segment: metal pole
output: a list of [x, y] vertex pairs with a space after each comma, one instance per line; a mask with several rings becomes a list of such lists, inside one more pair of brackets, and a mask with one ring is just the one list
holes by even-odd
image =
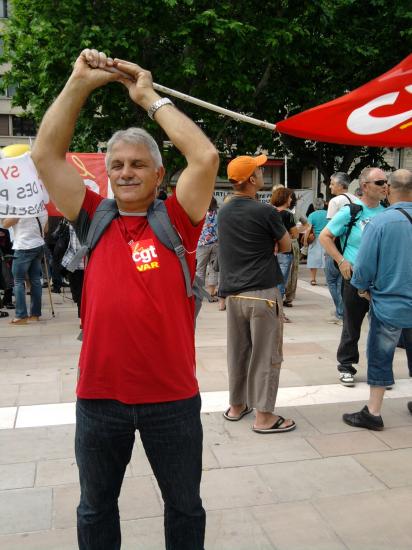
[[47, 263], [46, 252], [45, 254], [45, 249], [43, 246], [43, 258], [45, 270], [47, 285], [50, 303], [52, 315], [54, 319], [55, 315], [52, 298], [49, 275]]
[[[245, 122], [273, 131], [274, 131], [277, 125], [229, 110], [199, 99], [156, 83], [153, 83], [153, 89], [172, 96], [182, 100], [232, 118], [238, 121]], [[108, 72], [115, 72], [119, 73], [126, 78], [130, 80], [134, 80], [129, 75], [113, 67], [108, 67], [104, 69]]]
[[286, 189], [288, 186], [288, 157], [286, 153], [284, 156], [284, 185]]

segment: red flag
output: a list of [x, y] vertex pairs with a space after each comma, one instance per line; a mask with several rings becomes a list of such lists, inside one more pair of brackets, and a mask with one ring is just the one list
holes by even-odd
[[[66, 153], [66, 160], [75, 166], [87, 187], [107, 198], [108, 186], [108, 178], [105, 166], [105, 155], [102, 153]], [[50, 216], [60, 216], [61, 214], [56, 208], [54, 204], [50, 201], [47, 205], [47, 209]]]
[[400, 63], [389, 71], [377, 78], [347, 94], [337, 99], [295, 115], [276, 124], [276, 130], [283, 133], [306, 139], [318, 141], [354, 145], [385, 147], [412, 147], [412, 53]]

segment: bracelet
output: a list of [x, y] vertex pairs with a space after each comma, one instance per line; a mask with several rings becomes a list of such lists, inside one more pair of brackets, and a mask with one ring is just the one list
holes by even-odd
[[338, 262], [337, 266], [338, 265], [339, 268], [345, 260], [345, 259], [343, 256], [342, 259]]
[[167, 104], [173, 105], [173, 103], [169, 98], [165, 97], [157, 100], [150, 106], [147, 112], [148, 115], [150, 119], [154, 120], [154, 116], [158, 109], [165, 105], [169, 105]]

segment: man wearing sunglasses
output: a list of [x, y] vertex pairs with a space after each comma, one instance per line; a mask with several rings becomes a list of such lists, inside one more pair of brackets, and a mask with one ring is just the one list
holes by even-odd
[[[361, 427], [373, 430], [382, 430], [384, 426], [380, 413], [386, 387], [393, 384], [393, 359], [396, 346], [402, 333], [404, 345], [409, 358], [412, 352], [412, 257], [410, 250], [412, 243], [412, 171], [404, 169], [399, 169], [392, 173], [389, 178], [388, 197], [390, 207], [373, 219], [365, 230], [351, 283], [358, 289], [359, 295], [371, 301], [367, 355], [367, 379], [370, 389], [369, 403], [361, 411], [343, 415], [344, 422], [355, 427]], [[412, 405], [408, 403], [408, 408], [412, 411]]]
[[358, 364], [359, 360], [358, 342], [360, 337], [362, 322], [369, 309], [369, 301], [359, 296], [357, 290], [351, 283], [352, 271], [360, 246], [363, 229], [372, 218], [384, 210], [381, 201], [385, 199], [387, 194], [387, 179], [385, 173], [379, 168], [369, 167], [363, 169], [359, 177], [359, 185], [362, 191], [362, 196], [356, 202], [363, 207], [356, 215], [356, 220], [349, 234], [343, 253], [336, 247], [335, 238], [340, 236], [340, 242], [343, 249], [351, 216], [349, 204], [340, 209], [324, 229], [320, 235], [319, 239], [327, 254], [333, 258], [338, 266], [343, 278], [342, 294], [343, 298], [343, 324], [340, 343], [337, 352], [339, 379], [343, 385], [350, 387], [354, 386], [354, 376], [357, 371], [353, 364]]

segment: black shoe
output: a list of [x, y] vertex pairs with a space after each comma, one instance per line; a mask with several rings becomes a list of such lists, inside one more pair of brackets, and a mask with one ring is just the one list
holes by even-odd
[[3, 304], [5, 305], [3, 306], [7, 308], [5, 309], [11, 309], [9, 310], [15, 309], [15, 305], [12, 303]]
[[407, 407], [410, 413], [412, 414], [412, 401], [411, 401], [407, 403]]
[[61, 289], [60, 288], [52, 287], [51, 290], [54, 293], [59, 293], [57, 294], [61, 293]]
[[355, 413], [347, 414], [343, 414], [343, 421], [347, 424], [351, 426], [364, 428], [377, 431], [381, 431], [384, 427], [383, 421], [381, 416], [377, 416], [373, 415], [369, 412], [368, 407], [365, 405], [361, 411]]
[[290, 301], [284, 301], [283, 304], [284, 307], [293, 307], [293, 303]]

